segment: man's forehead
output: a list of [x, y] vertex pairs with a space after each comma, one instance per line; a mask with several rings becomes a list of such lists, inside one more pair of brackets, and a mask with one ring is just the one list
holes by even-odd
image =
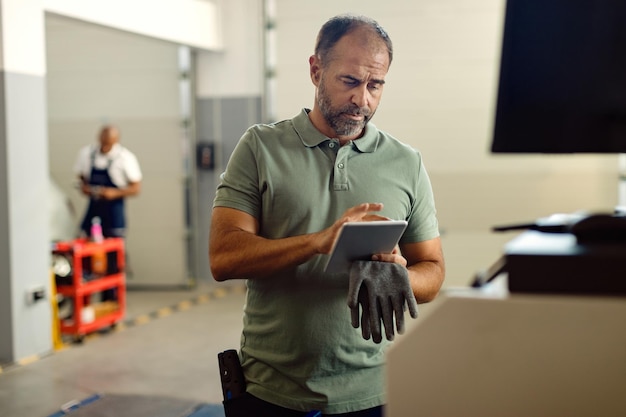
[[350, 67], [359, 68], [366, 67], [376, 71], [387, 73], [389, 66], [389, 53], [385, 43], [379, 38], [373, 38], [366, 41], [352, 34], [348, 34], [341, 38], [334, 47], [331, 56], [330, 65], [334, 64], [344, 67]]
[[381, 55], [372, 57], [346, 56], [338, 57], [330, 63], [331, 70], [340, 76], [343, 76], [357, 79], [362, 81], [366, 79], [373, 79], [384, 82], [384, 79], [388, 71], [388, 59]]

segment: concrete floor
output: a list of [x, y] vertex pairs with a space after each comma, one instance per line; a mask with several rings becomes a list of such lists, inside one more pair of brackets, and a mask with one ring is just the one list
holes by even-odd
[[[95, 394], [124, 394], [164, 396], [196, 401], [200, 403], [221, 403], [222, 396], [216, 355], [221, 351], [239, 346], [244, 298], [243, 282], [203, 284], [192, 290], [170, 291], [128, 291], [127, 320], [110, 333], [89, 335], [82, 344], [71, 344], [30, 364], [10, 366], [0, 374], [0, 417], [46, 417], [60, 410], [61, 406], [73, 400], [83, 400]], [[148, 314], [173, 305], [172, 313], [166, 316], [150, 319]]]

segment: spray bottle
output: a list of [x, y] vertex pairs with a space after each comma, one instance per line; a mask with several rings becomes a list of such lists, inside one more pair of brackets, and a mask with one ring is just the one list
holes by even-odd
[[[97, 276], [101, 276], [106, 275], [107, 269], [107, 258], [106, 253], [104, 249], [100, 249], [95, 251], [92, 255], [92, 273]], [[104, 240], [101, 223], [100, 217], [92, 217], [91, 231], [90, 231], [92, 243], [93, 242], [100, 245]]]

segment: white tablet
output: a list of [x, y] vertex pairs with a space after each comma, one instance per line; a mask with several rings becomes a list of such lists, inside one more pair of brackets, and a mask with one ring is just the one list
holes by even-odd
[[345, 272], [349, 272], [351, 263], [356, 260], [369, 260], [373, 254], [380, 253], [391, 253], [399, 241], [403, 233], [407, 226], [407, 222], [403, 220], [392, 220], [388, 221], [350, 222], [344, 224], [334, 245], [325, 268], [326, 272], [336, 273]]

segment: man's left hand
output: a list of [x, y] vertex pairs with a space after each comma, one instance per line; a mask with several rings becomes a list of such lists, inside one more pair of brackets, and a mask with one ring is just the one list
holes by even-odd
[[408, 263], [406, 259], [402, 255], [397, 245], [392, 252], [388, 253], [375, 254], [371, 257], [373, 261], [385, 262], [394, 263], [400, 264], [401, 266], [406, 267]]
[[106, 200], [113, 200], [119, 198], [120, 198], [120, 194], [119, 189], [118, 189], [114, 187], [101, 187], [100, 190], [99, 194], [99, 198]]

